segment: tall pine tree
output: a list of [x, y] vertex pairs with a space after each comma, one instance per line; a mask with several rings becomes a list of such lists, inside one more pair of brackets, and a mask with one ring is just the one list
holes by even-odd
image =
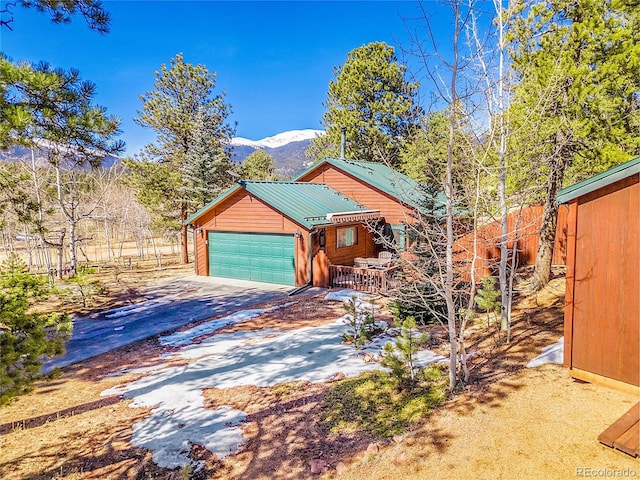
[[550, 277], [558, 207], [555, 200], [558, 191], [566, 182], [580, 180], [640, 154], [640, 20], [637, 6], [618, 0], [539, 0], [532, 3], [520, 1], [510, 32], [512, 64], [519, 81], [515, 89], [510, 116], [516, 120], [513, 128], [530, 168], [544, 179], [544, 212], [540, 243], [534, 276], [534, 287], [540, 288], [547, 283]]
[[407, 137], [412, 126], [417, 123], [419, 110], [416, 104], [418, 84], [406, 81], [406, 66], [400, 63], [396, 57], [394, 48], [383, 42], [374, 42], [349, 51], [345, 65], [334, 68], [335, 79], [330, 82], [326, 105], [327, 109], [322, 119], [326, 134], [313, 140], [306, 154], [316, 159], [326, 156], [339, 156], [343, 128], [346, 136], [346, 157], [355, 159], [370, 161], [386, 162], [392, 165], [398, 165], [400, 161], [400, 152], [404, 141]]
[[[156, 142], [146, 146], [143, 161], [153, 161], [165, 165], [171, 170], [181, 172], [181, 175], [170, 177], [176, 181], [173, 185], [165, 185], [169, 190], [168, 194], [181, 200], [172, 215], [174, 224], [179, 226], [180, 230], [182, 263], [188, 263], [187, 227], [183, 222], [195, 211], [193, 202], [184, 195], [191, 187], [186, 172], [192, 168], [186, 165], [200, 156], [191, 155], [190, 151], [194, 148], [194, 138], [200, 138], [200, 149], [208, 149], [216, 155], [231, 155], [227, 148], [235, 132], [235, 127], [226, 122], [232, 108], [224, 100], [224, 93], [213, 95], [216, 82], [216, 72], [211, 72], [203, 65], [193, 65], [184, 61], [182, 54], [177, 54], [170, 62], [169, 66], [161, 65], [160, 71], [155, 72], [155, 89], [141, 96], [143, 106], [136, 121], [139, 125], [152, 128], [157, 133]], [[202, 129], [202, 133], [194, 134], [196, 129]]]
[[189, 205], [191, 209], [197, 210], [215, 198], [234, 181], [230, 172], [235, 168], [228, 155], [221, 146], [216, 146], [213, 151], [208, 135], [205, 116], [202, 110], [198, 110], [195, 118], [193, 129], [190, 136], [191, 140], [191, 147], [187, 152], [182, 170], [182, 185], [179, 189], [182, 201]]

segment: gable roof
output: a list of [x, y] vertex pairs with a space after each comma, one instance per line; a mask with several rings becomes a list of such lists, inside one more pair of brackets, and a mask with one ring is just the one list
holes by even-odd
[[392, 196], [401, 202], [415, 208], [421, 208], [425, 199], [422, 188], [418, 182], [400, 172], [394, 170], [383, 163], [373, 162], [358, 161], [346, 159], [339, 159], [326, 157], [321, 160], [297, 176], [293, 181], [296, 181], [325, 164], [329, 164], [372, 186], [377, 189]]
[[601, 173], [570, 186], [560, 190], [557, 196], [557, 203], [562, 204], [566, 203], [574, 199], [614, 183], [620, 180], [640, 173], [640, 157], [631, 160], [611, 168]]
[[195, 213], [185, 221], [185, 224], [191, 224], [209, 210], [222, 202], [236, 192], [243, 189], [249, 193], [309, 230], [315, 226], [328, 224], [332, 223], [330, 216], [338, 214], [346, 214], [350, 213], [379, 215], [378, 210], [370, 210], [348, 198], [325, 184], [301, 182], [245, 181], [241, 181]]

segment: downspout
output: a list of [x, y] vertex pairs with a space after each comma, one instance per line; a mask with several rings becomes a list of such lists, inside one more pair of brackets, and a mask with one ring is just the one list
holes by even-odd
[[309, 251], [308, 256], [308, 282], [304, 285], [295, 289], [288, 293], [288, 296], [292, 296], [297, 294], [303, 291], [312, 286], [313, 282], [313, 248], [312, 239], [314, 235], [318, 233], [318, 229], [315, 228], [309, 231], [308, 238], [308, 247]]

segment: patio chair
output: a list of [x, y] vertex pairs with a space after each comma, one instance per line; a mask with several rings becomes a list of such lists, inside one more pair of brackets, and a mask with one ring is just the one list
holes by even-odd
[[392, 261], [393, 256], [392, 252], [386, 251], [380, 251], [378, 255], [378, 259], [381, 260], [378, 264], [385, 266], [389, 265]]

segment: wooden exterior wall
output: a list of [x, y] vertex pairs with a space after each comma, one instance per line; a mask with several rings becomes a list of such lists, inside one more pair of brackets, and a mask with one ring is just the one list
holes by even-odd
[[308, 280], [308, 231], [284, 215], [243, 190], [239, 190], [219, 204], [202, 215], [193, 225], [195, 230], [196, 275], [209, 276], [208, 253], [207, 240], [209, 231], [238, 232], [294, 234], [299, 231], [302, 235], [295, 241], [295, 271], [296, 285], [304, 285]]
[[[329, 227], [325, 229], [325, 233], [326, 243], [324, 248], [320, 249], [317, 245], [317, 235], [314, 239], [314, 259], [313, 268], [314, 286], [329, 287], [329, 265], [338, 265], [353, 266], [356, 257], [362, 257], [364, 258], [377, 256], [379, 248], [374, 241], [373, 235], [364, 225], [345, 225], [343, 226]], [[350, 226], [357, 226], [358, 230], [358, 243], [352, 246], [337, 248], [337, 229]]]
[[[520, 211], [510, 213], [508, 217], [508, 230], [509, 248], [513, 248], [513, 241], [517, 238], [518, 265], [534, 265], [539, 245], [539, 234], [541, 226], [543, 210], [543, 206], [529, 206]], [[479, 257], [476, 261], [476, 270], [479, 278], [497, 275], [497, 265], [500, 256], [499, 243], [501, 232], [501, 222], [497, 221], [478, 229], [477, 236], [477, 251]], [[562, 265], [566, 264], [567, 223], [568, 209], [567, 205], [561, 205], [559, 209], [553, 258], [553, 265]], [[455, 247], [456, 259], [461, 262], [470, 263], [473, 256], [473, 246], [474, 236], [471, 232], [458, 240]]]
[[575, 377], [591, 381], [601, 377], [607, 384], [611, 381], [636, 386], [640, 385], [639, 363], [640, 285], [639, 281], [640, 261], [640, 190], [639, 177], [637, 174], [571, 201], [567, 232], [567, 290], [565, 300], [565, 362]]
[[[318, 233], [310, 235], [310, 231], [302, 227], [268, 205], [243, 190], [239, 190], [221, 203], [208, 211], [194, 223], [196, 259], [196, 275], [209, 276], [207, 237], [209, 231], [293, 234], [302, 233], [295, 240], [295, 286], [305, 285], [309, 280], [309, 240], [313, 249], [313, 286], [328, 287], [329, 277], [329, 264], [346, 265], [352, 266], [356, 257], [369, 257], [377, 255], [378, 247], [374, 242], [373, 235], [364, 225], [350, 225], [325, 227], [325, 248], [319, 248]], [[358, 244], [347, 247], [337, 248], [337, 228], [358, 226]]]
[[412, 221], [411, 213], [412, 209], [402, 205], [399, 201], [392, 196], [384, 192], [378, 190], [355, 177], [337, 168], [330, 164], [325, 164], [309, 172], [304, 176], [297, 180], [301, 182], [320, 183], [325, 183], [349, 198], [360, 204], [372, 209], [379, 209], [386, 222], [394, 225]]

